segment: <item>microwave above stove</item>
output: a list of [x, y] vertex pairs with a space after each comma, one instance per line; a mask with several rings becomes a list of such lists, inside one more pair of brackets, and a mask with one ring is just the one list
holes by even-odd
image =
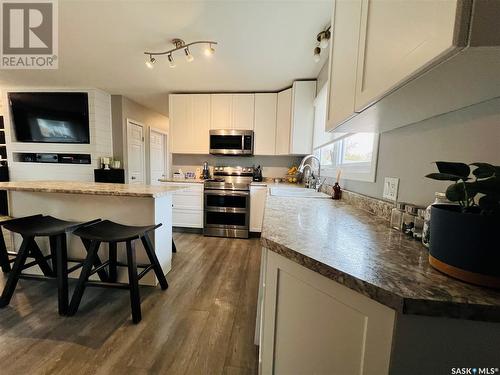
[[254, 141], [254, 132], [251, 130], [238, 130], [230, 129], [228, 130], [210, 130], [209, 136], [210, 136], [209, 142], [210, 146], [210, 154], [217, 155], [241, 155], [246, 156], [253, 155]]

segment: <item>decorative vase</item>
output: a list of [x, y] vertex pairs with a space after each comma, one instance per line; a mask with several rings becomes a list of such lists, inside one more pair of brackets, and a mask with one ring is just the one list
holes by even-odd
[[460, 206], [440, 205], [432, 205], [431, 235], [429, 251], [429, 262], [436, 269], [459, 280], [478, 285], [496, 288], [500, 288], [500, 243], [498, 235], [500, 228], [500, 215], [482, 215], [479, 208], [474, 208], [469, 212], [461, 212]]

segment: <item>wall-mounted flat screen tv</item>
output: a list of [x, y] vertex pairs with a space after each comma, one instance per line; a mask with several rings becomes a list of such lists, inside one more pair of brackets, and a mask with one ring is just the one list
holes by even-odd
[[38, 92], [34, 93], [20, 92], [8, 93], [13, 128], [16, 140], [20, 142], [66, 143], [90, 144], [88, 93], [68, 92]]

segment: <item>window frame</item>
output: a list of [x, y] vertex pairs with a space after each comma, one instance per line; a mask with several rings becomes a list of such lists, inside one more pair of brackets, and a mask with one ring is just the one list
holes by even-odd
[[325, 166], [321, 166], [320, 175], [326, 177], [336, 177], [339, 171], [341, 171], [341, 179], [370, 182], [375, 182], [376, 178], [376, 171], [378, 159], [379, 137], [379, 133], [373, 133], [373, 139], [372, 158], [371, 162], [355, 163], [346, 163], [342, 164], [340, 159], [342, 156], [344, 145], [344, 141], [349, 137], [360, 133], [347, 133], [331, 142], [314, 149], [315, 154], [319, 153], [319, 157], [321, 160], [321, 150], [326, 147], [333, 145], [334, 149], [336, 148], [334, 156], [335, 163], [333, 165]]

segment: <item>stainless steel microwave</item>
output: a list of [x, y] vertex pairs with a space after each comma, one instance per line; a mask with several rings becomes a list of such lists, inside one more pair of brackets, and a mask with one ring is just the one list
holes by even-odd
[[210, 138], [209, 142], [210, 146], [210, 154], [219, 155], [253, 155], [254, 133], [252, 130], [238, 130], [231, 129], [227, 130], [210, 130], [209, 134]]

